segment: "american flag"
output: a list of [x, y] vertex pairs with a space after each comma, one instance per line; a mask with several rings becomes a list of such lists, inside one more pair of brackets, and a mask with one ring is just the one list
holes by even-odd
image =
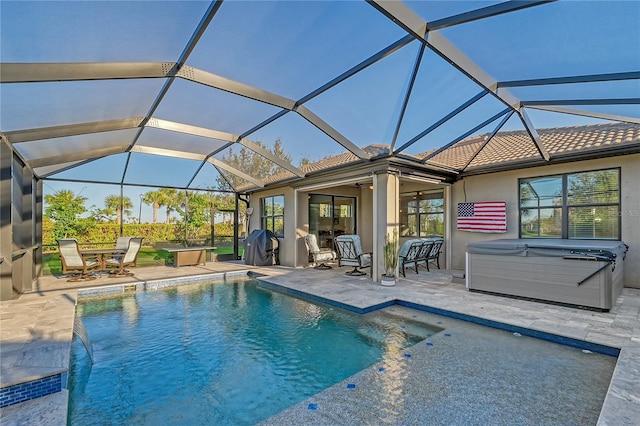
[[506, 201], [490, 201], [484, 202], [458, 203], [458, 207], [457, 230], [467, 231], [491, 233], [502, 233], [506, 232]]

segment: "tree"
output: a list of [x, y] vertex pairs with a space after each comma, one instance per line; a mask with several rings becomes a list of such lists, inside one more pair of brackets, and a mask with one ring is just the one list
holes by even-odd
[[[255, 178], [263, 179], [277, 173], [282, 169], [277, 164], [244, 146], [243, 145], [237, 153], [231, 148], [227, 154], [223, 156], [222, 161], [234, 168], [243, 172]], [[242, 178], [226, 172], [224, 176], [217, 178], [217, 188], [223, 190], [233, 190], [239, 186], [244, 182]], [[273, 149], [269, 149], [265, 144], [259, 141], [254, 143], [269, 151], [279, 158], [287, 162], [291, 162], [291, 157], [285, 153], [280, 139], [277, 139], [274, 144]]]
[[164, 195], [159, 191], [150, 191], [145, 193], [143, 197], [143, 201], [144, 203], [152, 206], [153, 212], [153, 224], [157, 223], [157, 217], [159, 208], [163, 205]]
[[129, 197], [122, 197], [122, 203], [119, 195], [110, 195], [105, 198], [105, 210], [106, 214], [111, 215], [115, 212], [117, 224], [119, 225], [122, 224], [123, 214], [131, 215], [131, 210], [133, 207], [133, 203]]
[[186, 238], [198, 236], [198, 231], [205, 225], [211, 222], [211, 210], [212, 200], [209, 194], [194, 192], [187, 192], [187, 198], [186, 206], [184, 202], [176, 209], [182, 217], [182, 222], [180, 223], [181, 233], [186, 234]]
[[54, 221], [54, 233], [55, 239], [71, 237], [82, 234], [89, 225], [86, 219], [78, 217], [87, 211], [84, 205], [87, 198], [75, 194], [69, 190], [61, 190], [45, 196], [45, 201], [48, 205], [45, 210], [45, 216]]
[[157, 199], [159, 204], [166, 207], [166, 223], [169, 224], [170, 222], [170, 216], [171, 212], [177, 209], [184, 201], [184, 196], [174, 189], [168, 188], [162, 188], [157, 191], [159, 194]]

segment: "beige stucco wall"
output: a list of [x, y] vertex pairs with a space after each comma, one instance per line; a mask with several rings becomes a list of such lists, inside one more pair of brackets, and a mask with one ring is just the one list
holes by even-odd
[[291, 236], [295, 235], [296, 231], [295, 226], [295, 212], [293, 200], [294, 189], [288, 187], [264, 191], [258, 194], [251, 194], [249, 206], [254, 209], [254, 213], [250, 216], [247, 235], [250, 235], [253, 230], [261, 229], [261, 199], [267, 197], [282, 195], [285, 197], [284, 224], [284, 238], [278, 237], [279, 241], [279, 256], [281, 264], [289, 266], [293, 265], [282, 261], [288, 259], [293, 259], [294, 255], [295, 245]]
[[[465, 266], [465, 252], [467, 243], [502, 238], [518, 238], [518, 179], [562, 173], [594, 170], [606, 168], [621, 167], [622, 215], [621, 219], [622, 239], [630, 247], [624, 265], [624, 282], [626, 287], [640, 288], [640, 154], [615, 157], [540, 167], [468, 177], [454, 184], [451, 193], [451, 201], [448, 205], [453, 219], [451, 226], [451, 268], [463, 270]], [[456, 231], [457, 204], [461, 202], [488, 201], [491, 200], [506, 200], [507, 216], [507, 233], [497, 234], [490, 234]]]
[[280, 195], [285, 196], [284, 233], [284, 238], [279, 238], [280, 264], [286, 266], [306, 266], [308, 255], [303, 238], [308, 232], [309, 227], [308, 220], [308, 197], [310, 193], [352, 197], [356, 197], [356, 208], [358, 232], [362, 237], [363, 250], [371, 252], [373, 243], [372, 236], [372, 191], [367, 187], [358, 189], [353, 186], [339, 186], [329, 189], [323, 189], [308, 191], [296, 191], [290, 187], [263, 191], [252, 194], [250, 200], [250, 206], [254, 208], [254, 213], [250, 216], [248, 233], [256, 229], [261, 229], [260, 207], [262, 198]]

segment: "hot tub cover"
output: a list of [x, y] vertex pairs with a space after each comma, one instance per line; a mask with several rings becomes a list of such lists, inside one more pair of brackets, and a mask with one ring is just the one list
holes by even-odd
[[555, 239], [499, 239], [470, 243], [467, 246], [467, 252], [477, 254], [495, 254], [519, 256], [548, 256], [552, 257], [585, 256], [599, 257], [603, 260], [608, 260], [614, 263], [616, 259], [624, 259], [628, 247], [623, 241], [599, 240]]

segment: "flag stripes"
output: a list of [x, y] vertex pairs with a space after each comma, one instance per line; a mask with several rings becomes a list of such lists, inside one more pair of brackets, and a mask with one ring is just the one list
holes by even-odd
[[506, 201], [490, 201], [488, 202], [481, 202], [459, 203], [458, 206], [457, 229], [464, 231], [494, 233], [502, 233], [506, 232]]

